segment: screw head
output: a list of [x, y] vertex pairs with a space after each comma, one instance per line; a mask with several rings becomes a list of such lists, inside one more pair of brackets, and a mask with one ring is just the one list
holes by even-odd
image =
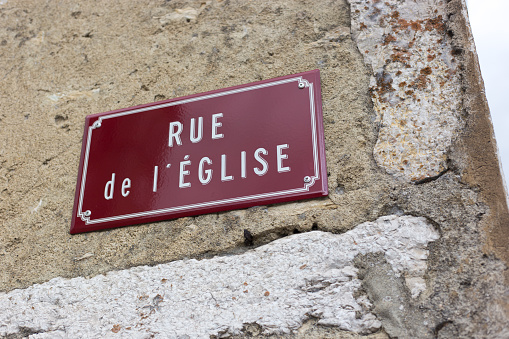
[[311, 182], [311, 177], [309, 176], [305, 176], [304, 178], [304, 182], [307, 183]]
[[84, 214], [87, 218], [88, 217], [91, 215], [91, 211], [89, 210], [88, 210], [84, 212]]
[[298, 86], [301, 90], [302, 89], [305, 87], [305, 84], [302, 82], [299, 82]]

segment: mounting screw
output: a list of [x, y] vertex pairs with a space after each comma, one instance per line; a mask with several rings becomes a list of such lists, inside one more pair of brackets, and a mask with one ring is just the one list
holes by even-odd
[[311, 182], [311, 177], [309, 176], [305, 176], [304, 178], [304, 182], [307, 183]]
[[304, 82], [299, 82], [298, 87], [301, 89], [303, 89], [305, 86]]
[[88, 217], [91, 215], [91, 211], [89, 210], [88, 210], [84, 212], [84, 214], [87, 218]]

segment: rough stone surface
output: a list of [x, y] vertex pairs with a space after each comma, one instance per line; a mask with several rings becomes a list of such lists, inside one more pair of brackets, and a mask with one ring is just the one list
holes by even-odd
[[[202, 259], [226, 254], [233, 262], [245, 254], [244, 230], [250, 231], [254, 248], [294, 233], [318, 230], [341, 234], [386, 215], [424, 217], [439, 233], [441, 237], [428, 245], [427, 273], [397, 275], [388, 259], [390, 251], [357, 255], [354, 261], [360, 286], [356, 289], [373, 305], [369, 311], [383, 326], [374, 337], [427, 338], [507, 338], [509, 325], [509, 248], [509, 215], [495, 150], [492, 127], [463, 0], [390, 1], [330, 0], [260, 0], [166, 1], [162, 0], [74, 2], [68, 1], [0, 0], [0, 237], [0, 290], [8, 293], [56, 278], [62, 282], [78, 277], [86, 282], [97, 275], [143, 265], [156, 265], [186, 258]], [[321, 73], [329, 194], [327, 198], [252, 208], [73, 236], [68, 235], [85, 115], [319, 68]], [[290, 338], [324, 337], [353, 338], [360, 334], [317, 324], [321, 319], [291, 320], [302, 325], [297, 333], [269, 335]], [[234, 337], [266, 336], [259, 324], [245, 324]], [[36, 335], [34, 328], [22, 327], [9, 338]], [[107, 320], [116, 314], [104, 314]]]
[[[316, 318], [318, 324], [366, 335], [381, 329], [381, 323], [371, 311], [373, 306], [364, 293], [360, 292], [361, 281], [353, 262], [356, 256], [377, 253], [383, 256], [396, 281], [418, 278], [423, 280], [427, 267], [428, 243], [438, 239], [438, 233], [424, 218], [389, 216], [380, 218], [374, 222], [366, 222], [341, 235], [319, 232], [309, 232], [284, 238], [237, 256], [225, 256], [199, 261], [193, 259], [173, 262], [152, 267], [143, 266], [96, 276], [92, 278], [53, 279], [46, 283], [0, 295], [0, 335], [15, 334], [25, 327], [35, 333], [31, 338], [80, 337], [85, 338], [127, 336], [176, 338], [183, 335], [199, 338], [240, 334], [245, 324], [258, 325], [262, 334], [280, 334], [296, 332], [308, 318]], [[408, 307], [408, 302], [398, 299], [397, 306], [401, 312]]]
[[[453, 1], [448, 4], [449, 29], [448, 33], [454, 37], [452, 43], [462, 60], [462, 77], [463, 105], [468, 117], [463, 139], [458, 139], [455, 143], [456, 152], [451, 152], [451, 158], [464, 164], [462, 180], [470, 186], [478, 188], [483, 187], [479, 191], [481, 198], [489, 207], [489, 211], [479, 224], [486, 237], [484, 251], [502, 259], [505, 263], [509, 263], [509, 246], [506, 240], [509, 236], [509, 218], [508, 207], [509, 195], [501, 174], [492, 124], [484, 91], [484, 86], [474, 45], [467, 14], [465, 0]], [[505, 269], [505, 281], [509, 283], [509, 270]], [[509, 316], [509, 306], [505, 305], [506, 312]]]
[[374, 108], [380, 123], [380, 130], [374, 153], [377, 163], [390, 173], [415, 182], [438, 176], [447, 169], [447, 153], [461, 126], [460, 76], [452, 47], [446, 34], [445, 13], [446, 1], [437, 1], [433, 0], [416, 2], [395, 0], [385, 1], [351, 0], [352, 30], [353, 36], [366, 62], [372, 67], [371, 91]]
[[[3, 269], [0, 273], [0, 291], [25, 286], [59, 276], [70, 277], [103, 273], [109, 270], [231, 251], [244, 244], [243, 229], [248, 229], [255, 236], [255, 244], [265, 243], [295, 231], [310, 231], [315, 223], [323, 230], [347, 230], [369, 218], [373, 220], [380, 215], [364, 203], [383, 193], [384, 185], [362, 190], [373, 177], [380, 177], [371, 155], [376, 136], [376, 126], [371, 125], [374, 115], [368, 107], [368, 76], [355, 46], [350, 39], [348, 6], [345, 2], [321, 1], [311, 8], [305, 2], [199, 1], [147, 1], [100, 2], [93, 4], [50, 1], [41, 6], [38, 1], [7, 3], [0, 7], [0, 72], [1, 86], [0, 139], [0, 262]], [[68, 235], [85, 115], [294, 73], [321, 67], [328, 156], [333, 160], [328, 166], [333, 194], [327, 199], [208, 215], [108, 231], [72, 236]], [[175, 13], [191, 13], [186, 8], [193, 8], [200, 13], [195, 19], [168, 20]], [[337, 179], [345, 191], [338, 189]]]

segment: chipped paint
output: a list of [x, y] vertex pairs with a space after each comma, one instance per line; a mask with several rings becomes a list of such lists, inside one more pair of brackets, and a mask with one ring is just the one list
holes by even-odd
[[192, 7], [188, 7], [184, 8], [176, 9], [172, 12], [160, 18], [159, 19], [161, 25], [165, 26], [170, 23], [173, 22], [185, 21], [190, 22], [195, 22], [202, 11], [209, 5], [210, 5], [211, 1], [202, 2], [202, 3], [199, 9], [196, 9]]
[[350, 0], [351, 8], [353, 37], [366, 63], [372, 67], [371, 88], [372, 101], [380, 123], [379, 135], [374, 150], [374, 156], [378, 164], [391, 174], [415, 182], [438, 176], [447, 169], [447, 153], [462, 124], [461, 120], [460, 79], [457, 62], [454, 54], [460, 52], [451, 48], [444, 19], [445, 1], [382, 1]]
[[43, 201], [44, 200], [40, 199], [38, 204], [33, 208], [32, 209], [31, 213], [35, 213], [38, 212], [39, 209], [42, 205]]
[[49, 95], [47, 97], [50, 101], [55, 102], [70, 100], [74, 100], [82, 98], [92, 98], [100, 93], [100, 88], [99, 88], [87, 91], [78, 91], [60, 92]]
[[94, 253], [88, 252], [83, 255], [79, 257], [75, 258], [74, 257], [74, 261], [80, 261], [94, 256]]
[[263, 334], [296, 332], [309, 318], [317, 318], [319, 324], [338, 327], [343, 330], [366, 334], [379, 330], [382, 324], [371, 311], [373, 306], [366, 295], [359, 292], [362, 282], [357, 275], [358, 269], [354, 267], [353, 260], [358, 254], [383, 253], [396, 275], [405, 278], [412, 291], [425, 289], [424, 275], [427, 267], [427, 244], [440, 236], [424, 218], [407, 216], [389, 216], [358, 225], [355, 229], [339, 235], [317, 231], [293, 235], [239, 255], [200, 260], [182, 260], [152, 267], [142, 266], [88, 278], [81, 277], [72, 279], [56, 278], [45, 283], [0, 294], [0, 335], [18, 334], [22, 329], [34, 332], [33, 338], [78, 337], [95, 338], [111, 337], [118, 333], [118, 337], [159, 336], [175, 338], [181, 335], [203, 338], [241, 334], [244, 324], [259, 324]]

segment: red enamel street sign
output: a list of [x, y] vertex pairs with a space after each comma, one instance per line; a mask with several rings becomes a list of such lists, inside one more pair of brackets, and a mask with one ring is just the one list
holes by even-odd
[[84, 136], [70, 233], [72, 234], [174, 218], [328, 195], [324, 144], [319, 70], [315, 70], [289, 76], [108, 112], [86, 116]]

